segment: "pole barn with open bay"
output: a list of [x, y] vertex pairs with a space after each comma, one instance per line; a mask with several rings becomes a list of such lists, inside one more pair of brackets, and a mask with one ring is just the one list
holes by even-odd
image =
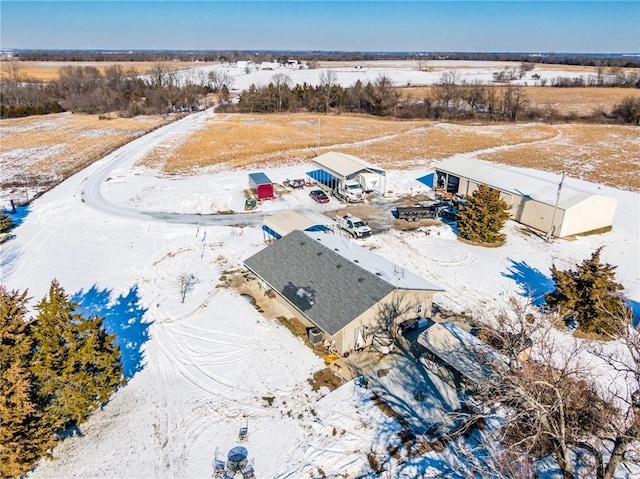
[[578, 188], [566, 184], [564, 175], [560, 176], [532, 170], [524, 170], [466, 158], [452, 158], [436, 165], [433, 186], [434, 190], [465, 196], [471, 196], [480, 184], [484, 184], [500, 192], [500, 196], [508, 205], [511, 219], [546, 234], [547, 236], [562, 237], [610, 229], [612, 225], [617, 203], [616, 199]]

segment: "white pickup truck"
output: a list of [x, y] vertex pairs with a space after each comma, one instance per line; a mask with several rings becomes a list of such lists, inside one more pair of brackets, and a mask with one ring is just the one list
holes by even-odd
[[370, 236], [372, 232], [371, 228], [367, 224], [366, 222], [361, 219], [350, 214], [347, 214], [343, 216], [337, 216], [335, 220], [339, 227], [348, 232], [355, 238], [362, 238]]

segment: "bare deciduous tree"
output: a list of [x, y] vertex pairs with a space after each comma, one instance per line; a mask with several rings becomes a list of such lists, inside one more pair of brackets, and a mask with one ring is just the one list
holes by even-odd
[[[502, 421], [500, 443], [508, 454], [521, 454], [537, 460], [553, 457], [565, 479], [574, 479], [576, 472], [582, 477], [594, 477], [598, 479], [612, 479], [616, 470], [626, 459], [625, 454], [633, 444], [638, 445], [640, 429], [640, 334], [630, 326], [622, 342], [624, 348], [607, 348], [602, 344], [558, 336], [558, 332], [548, 316], [535, 321], [525, 306], [513, 300], [508, 314], [503, 313], [491, 326], [487, 326], [489, 341], [509, 358], [509, 368], [502, 375], [499, 381], [489, 381], [479, 386], [474, 396], [480, 406], [474, 414], [485, 418], [495, 413]], [[593, 364], [586, 362], [590, 352], [608, 364], [618, 377], [613, 383], [609, 380], [603, 394], [602, 382], [593, 377]], [[531, 356], [523, 357], [520, 353], [526, 344], [521, 338], [533, 336]], [[624, 384], [615, 388], [609, 384]]]
[[187, 294], [192, 291], [194, 287], [199, 281], [193, 274], [183, 273], [179, 278], [179, 283], [181, 298], [181, 302], [184, 303]]
[[335, 88], [338, 84], [336, 71], [331, 70], [326, 70], [321, 72], [319, 78], [319, 88], [323, 109], [324, 112], [328, 112], [331, 105], [335, 99]]
[[[616, 470], [622, 463], [629, 448], [634, 444], [638, 446], [640, 442], [640, 332], [632, 326], [631, 310], [626, 310], [627, 317], [623, 318], [622, 323], [626, 325], [619, 332], [620, 338], [619, 342], [622, 347], [615, 348], [607, 347], [601, 342], [596, 342], [588, 349], [595, 357], [605, 361], [612, 373], [613, 380], [608, 381], [605, 396], [610, 404], [615, 408], [616, 412], [607, 419], [607, 426], [599, 436], [601, 444], [592, 450], [596, 464], [597, 478], [602, 479], [613, 479]], [[604, 449], [608, 454], [608, 461], [604, 459], [607, 455], [602, 453]], [[619, 320], [613, 322], [619, 324]]]
[[431, 70], [431, 69], [428, 63], [428, 60], [424, 59], [417, 61], [417, 67], [418, 71], [421, 71], [426, 72]]
[[231, 89], [233, 87], [234, 79], [228, 72], [224, 71], [216, 70], [212, 70], [208, 75], [209, 85], [215, 93], [219, 92], [226, 86], [227, 89]]
[[278, 112], [282, 112], [285, 103], [289, 92], [292, 81], [290, 77], [282, 73], [278, 73], [273, 76], [270, 83], [274, 86], [275, 93], [276, 107]]

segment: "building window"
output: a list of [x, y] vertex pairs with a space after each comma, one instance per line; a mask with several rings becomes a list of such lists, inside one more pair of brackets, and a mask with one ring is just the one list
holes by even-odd
[[423, 304], [421, 303], [419, 303], [416, 308], [416, 312], [418, 316], [422, 316], [423, 308]]

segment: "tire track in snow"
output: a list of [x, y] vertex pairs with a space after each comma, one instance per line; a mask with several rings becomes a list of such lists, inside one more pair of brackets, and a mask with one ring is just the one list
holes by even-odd
[[188, 214], [143, 210], [128, 206], [119, 205], [108, 200], [102, 195], [101, 187], [116, 168], [131, 168], [135, 162], [160, 144], [166, 142], [190, 129], [198, 129], [212, 113], [211, 109], [203, 112], [192, 114], [182, 119], [164, 126], [127, 144], [85, 169], [81, 174], [86, 174], [81, 192], [82, 201], [93, 208], [107, 214], [136, 220], [155, 221], [178, 224], [220, 225], [225, 226], [243, 224], [249, 225], [260, 224], [268, 213], [262, 212], [255, 212], [237, 213], [229, 215], [210, 215]]

